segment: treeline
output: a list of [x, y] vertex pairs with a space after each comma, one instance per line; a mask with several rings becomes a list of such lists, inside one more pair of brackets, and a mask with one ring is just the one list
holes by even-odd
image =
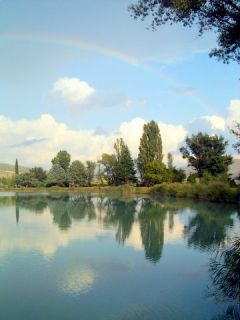
[[[126, 143], [122, 138], [116, 140], [114, 144], [114, 154], [102, 154], [100, 160], [96, 162], [90, 161], [83, 162], [76, 160], [71, 162], [71, 156], [66, 150], [60, 150], [52, 160], [52, 166], [48, 173], [40, 167], [36, 167], [31, 169], [27, 172], [19, 174], [17, 160], [15, 165], [16, 181], [16, 186], [34, 187], [45, 186], [49, 187], [53, 186], [68, 187], [81, 187], [95, 185], [105, 185], [116, 186], [126, 184], [131, 184], [139, 186], [151, 186], [163, 183], [181, 183], [186, 179], [185, 170], [176, 168], [173, 164], [174, 160], [171, 152], [167, 156], [167, 165], [163, 163], [163, 159], [162, 140], [159, 128], [155, 120], [144, 125], [143, 132], [140, 142], [138, 157], [134, 160]], [[231, 182], [228, 172], [228, 168], [232, 161], [232, 157], [226, 154], [226, 149], [228, 142], [221, 136], [205, 134], [201, 132], [185, 139], [185, 146], [180, 148], [181, 156], [188, 161], [188, 165], [192, 167], [194, 171], [188, 178], [188, 182], [194, 183], [200, 180], [206, 182], [217, 179], [226, 182]]]

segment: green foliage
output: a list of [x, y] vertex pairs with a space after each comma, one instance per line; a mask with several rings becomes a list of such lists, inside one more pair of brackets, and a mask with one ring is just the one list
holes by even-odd
[[142, 137], [141, 137], [140, 141], [139, 152], [137, 161], [138, 167], [141, 177], [142, 178], [144, 177], [147, 164], [151, 162], [162, 162], [163, 155], [162, 152], [162, 141], [159, 128], [156, 122], [152, 121], [150, 123], [144, 124]]
[[227, 172], [229, 166], [232, 162], [232, 157], [228, 155], [225, 155], [225, 150], [228, 143], [222, 136], [218, 136], [216, 135], [212, 136], [201, 133], [196, 134], [186, 138], [186, 147], [181, 147], [180, 150], [182, 152], [183, 158], [188, 160], [188, 165], [195, 168], [199, 177], [201, 177], [204, 172], [208, 172], [214, 176]]
[[236, 121], [236, 125], [235, 128], [230, 131], [235, 135], [235, 137], [239, 140], [234, 144], [234, 148], [238, 151], [239, 154], [240, 152], [240, 121], [238, 124]]
[[117, 185], [122, 184], [124, 184], [137, 181], [136, 180], [135, 175], [136, 172], [134, 167], [134, 163], [132, 158], [128, 147], [124, 142], [122, 138], [121, 139], [117, 139], [115, 144], [114, 147], [116, 151], [116, 157], [117, 161], [115, 169], [116, 170], [115, 175], [115, 182]]
[[98, 162], [103, 165], [104, 169], [104, 178], [107, 182], [110, 185], [114, 185], [116, 181], [116, 170], [117, 160], [115, 155], [111, 155], [104, 153], [102, 156], [101, 160]]
[[134, 163], [131, 156], [128, 146], [124, 142], [122, 138], [116, 140], [114, 147], [116, 154], [111, 155], [107, 154], [103, 154], [102, 159], [98, 162], [103, 165], [104, 169], [104, 178], [108, 183], [110, 185], [118, 185], [130, 183], [136, 181]]
[[62, 150], [58, 152], [56, 156], [52, 160], [52, 164], [54, 165], [57, 161], [64, 170], [66, 173], [69, 168], [71, 159], [71, 158], [70, 154], [66, 151]]
[[87, 184], [89, 186], [91, 186], [92, 182], [93, 181], [96, 167], [96, 163], [92, 161], [86, 161], [86, 166], [85, 170], [86, 174]]
[[187, 179], [187, 182], [192, 183], [193, 183], [193, 184], [197, 182], [197, 174], [195, 173], [193, 173], [189, 175]]
[[146, 165], [145, 169], [144, 178], [145, 185], [150, 186], [161, 183], [167, 181], [167, 175], [168, 175], [166, 166], [163, 163], [154, 161], [156, 162], [150, 162]]
[[47, 181], [47, 186], [67, 186], [68, 184], [67, 174], [66, 173], [62, 166], [61, 166], [57, 160], [55, 160], [48, 174]]
[[86, 169], [83, 163], [77, 160], [75, 161], [73, 161], [69, 169], [68, 174], [68, 179], [70, 184], [73, 184], [79, 186], [85, 186], [87, 185], [86, 170]]
[[210, 56], [213, 56], [224, 62], [229, 62], [230, 60], [234, 60], [240, 63], [240, 35], [239, 31], [240, 11], [240, 4], [239, 0], [214, 0], [210, 1], [200, 0], [160, 0], [156, 1], [148, 0], [138, 0], [136, 4], [131, 5], [129, 9], [135, 19], [138, 18], [144, 19], [152, 15], [152, 27], [154, 29], [161, 25], [168, 23], [181, 23], [185, 26], [191, 27], [196, 23], [199, 27], [199, 33], [201, 35], [205, 31], [213, 30], [217, 35], [218, 48], [214, 49], [210, 52]]
[[184, 181], [186, 179], [186, 175], [184, 170], [182, 169], [178, 169], [174, 167], [173, 168], [169, 170], [172, 174], [172, 182], [179, 182], [179, 183]]
[[172, 169], [173, 167], [173, 157], [171, 153], [168, 153], [167, 156], [167, 163], [168, 169]]
[[26, 173], [22, 173], [16, 176], [16, 184], [17, 186], [30, 187], [36, 187], [40, 186], [40, 183], [36, 178], [31, 172], [24, 172]]
[[19, 172], [18, 159], [16, 159], [15, 164], [15, 174], [16, 176], [20, 173]]
[[7, 177], [0, 177], [0, 187], [13, 187], [16, 183], [16, 181], [15, 176], [9, 176]]
[[46, 183], [47, 175], [47, 174], [45, 170], [42, 169], [44, 168], [38, 167], [34, 167], [29, 170], [30, 174], [32, 174], [32, 176], [40, 182], [44, 183], [45, 181]]
[[238, 203], [240, 200], [240, 188], [233, 188], [229, 186], [229, 184], [219, 181], [212, 181], [207, 184], [201, 183], [197, 184], [185, 183], [187, 184], [178, 183], [174, 183], [170, 184], [164, 183], [155, 186], [151, 188], [151, 192], [154, 193], [166, 196], [182, 198], [191, 198], [195, 199], [206, 200], [216, 202], [227, 202]]

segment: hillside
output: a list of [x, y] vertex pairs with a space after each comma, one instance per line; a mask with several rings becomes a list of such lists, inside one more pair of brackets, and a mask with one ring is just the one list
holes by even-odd
[[[0, 163], [0, 175], [3, 176], [9, 176], [14, 174], [15, 172], [15, 166], [14, 164]], [[28, 168], [21, 166], [19, 166], [19, 173], [24, 172], [28, 170]]]

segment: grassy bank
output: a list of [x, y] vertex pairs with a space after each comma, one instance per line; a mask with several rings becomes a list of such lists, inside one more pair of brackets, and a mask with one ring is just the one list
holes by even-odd
[[164, 183], [150, 187], [137, 187], [129, 185], [115, 186], [103, 186], [81, 187], [67, 188], [61, 187], [39, 188], [0, 188], [0, 191], [27, 192], [78, 192], [101, 193], [115, 194], [128, 195], [133, 195], [137, 194], [141, 195], [148, 194], [158, 195], [168, 197], [194, 199], [209, 201], [213, 202], [234, 203], [240, 203], [240, 188], [235, 188], [231, 187], [227, 184], [219, 181], [215, 181], [207, 183], [192, 184], [188, 183], [184, 184], [180, 183], [172, 183], [170, 184]]
[[182, 198], [195, 199], [210, 201], [215, 202], [236, 203], [240, 203], [240, 188], [235, 188], [231, 187], [227, 184], [219, 181], [214, 181], [206, 184], [201, 183], [197, 184], [193, 184], [187, 183], [186, 184], [176, 183], [168, 184], [164, 183], [160, 185], [157, 185], [151, 188], [150, 193], [170, 197]]

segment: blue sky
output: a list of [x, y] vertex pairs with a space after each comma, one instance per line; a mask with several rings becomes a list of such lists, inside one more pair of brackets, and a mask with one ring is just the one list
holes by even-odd
[[[158, 122], [163, 135], [165, 154], [170, 151], [175, 154], [176, 162], [180, 163], [181, 159], [177, 151], [185, 136], [201, 130], [211, 133], [222, 134], [233, 141], [228, 129], [233, 119], [240, 120], [240, 97], [239, 66], [234, 63], [227, 65], [209, 58], [208, 53], [215, 45], [215, 35], [210, 33], [198, 38], [196, 29], [186, 29], [179, 25], [162, 27], [155, 31], [147, 30], [148, 22], [135, 21], [129, 16], [128, 6], [133, 0], [101, 0], [92, 1], [70, 0], [20, 0], [1, 0], [0, 5], [0, 96], [1, 100], [0, 109], [1, 118], [0, 161], [13, 162], [17, 156], [24, 165], [47, 165], [56, 151], [66, 149], [76, 158], [84, 160], [88, 158], [95, 159], [103, 152], [110, 152], [115, 138], [121, 135], [126, 139], [135, 157], [136, 155], [142, 123], [153, 119]], [[36, 157], [36, 150], [42, 150], [42, 156]], [[229, 147], [229, 153], [234, 151]]]

